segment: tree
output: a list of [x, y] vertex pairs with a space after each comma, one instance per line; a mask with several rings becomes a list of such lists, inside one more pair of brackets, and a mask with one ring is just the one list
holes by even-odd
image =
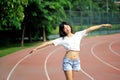
[[119, 10], [117, 6], [114, 1], [115, 0], [99, 0], [101, 1], [95, 3], [98, 3], [99, 6], [102, 11], [110, 11], [108, 12], [118, 11]]
[[117, 11], [118, 9], [117, 5], [114, 3], [114, 0], [70, 0], [70, 1], [72, 4], [72, 10], [82, 11], [86, 11], [92, 8], [93, 11], [99, 11], [97, 10], [106, 11], [108, 7], [109, 12], [110, 11]]
[[[46, 34], [48, 34], [52, 31], [50, 31], [51, 29], [49, 28], [53, 28], [52, 26], [62, 20], [65, 16], [66, 15], [64, 11], [64, 6], [66, 5], [70, 5], [69, 1], [65, 0], [50, 0], [52, 1], [47, 0], [43, 1], [45, 0], [29, 0], [29, 4], [27, 8], [25, 10], [25, 16], [24, 21], [26, 29], [26, 31], [27, 29], [29, 33], [31, 33], [35, 32], [35, 36], [37, 34], [38, 36], [39, 32], [41, 33], [39, 34], [43, 34], [43, 40], [46, 41]], [[39, 31], [42, 29], [43, 32], [41, 32]], [[34, 30], [36, 31], [33, 31]]]
[[[28, 0], [0, 0], [0, 30], [21, 30], [21, 24], [24, 18], [24, 9], [28, 4]], [[3, 36], [6, 37], [10, 37], [8, 36]], [[5, 42], [8, 43], [10, 42]]]
[[[62, 21], [66, 15], [64, 9], [65, 5], [66, 6], [70, 7], [70, 2], [66, 0], [59, 0], [55, 1], [57, 0], [51, 0], [53, 1], [45, 0], [47, 1], [43, 1], [42, 4], [44, 3], [44, 9], [43, 7], [42, 11], [44, 15], [43, 14], [44, 18], [43, 20], [42, 18], [43, 29], [46, 29], [46, 32], [50, 32], [48, 31], [50, 28], [50, 27], [53, 28], [52, 26], [54, 26], [52, 25], [60, 22], [58, 21]], [[42, 35], [44, 35], [43, 38], [44, 41], [46, 41], [46, 37], [45, 34]], [[43, 34], [44, 33], [45, 33], [45, 30], [43, 30]], [[49, 24], [49, 28], [48, 27]]]
[[10, 29], [14, 28], [19, 29], [21, 28], [21, 22], [23, 21], [24, 17], [24, 7], [26, 7], [28, 3], [28, 0], [0, 0], [0, 27], [3, 28]]

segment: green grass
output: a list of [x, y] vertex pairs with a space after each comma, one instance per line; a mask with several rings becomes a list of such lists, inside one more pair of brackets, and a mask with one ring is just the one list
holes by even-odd
[[0, 47], [0, 57], [7, 56], [5, 55], [11, 54], [18, 51], [28, 48], [39, 45], [40, 44], [42, 43], [40, 42], [36, 42], [34, 43], [25, 43], [24, 47], [20, 47], [20, 44], [12, 44], [8, 46], [2, 47]]

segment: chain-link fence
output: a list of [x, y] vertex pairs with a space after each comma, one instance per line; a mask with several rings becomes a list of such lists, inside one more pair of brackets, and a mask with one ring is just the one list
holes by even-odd
[[106, 28], [98, 30], [95, 32], [91, 34], [96, 34], [94, 35], [99, 34], [103, 34], [116, 33], [120, 32], [120, 12], [106, 12], [96, 11], [98, 12], [88, 11], [84, 12], [78, 11], [66, 11], [67, 15], [66, 21], [70, 23], [70, 24], [74, 26], [74, 28], [73, 28], [75, 31], [87, 28], [88, 27], [93, 25], [102, 24], [109, 23], [113, 25], [114, 26], [110, 29], [106, 29]]

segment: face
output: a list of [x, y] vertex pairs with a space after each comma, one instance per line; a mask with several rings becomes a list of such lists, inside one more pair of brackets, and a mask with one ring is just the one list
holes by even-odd
[[71, 33], [71, 27], [68, 25], [64, 25], [64, 32], [67, 34]]

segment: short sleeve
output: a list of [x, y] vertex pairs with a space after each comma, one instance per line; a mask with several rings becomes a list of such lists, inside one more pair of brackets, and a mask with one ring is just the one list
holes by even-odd
[[52, 41], [55, 46], [60, 45], [60, 44], [62, 40], [62, 38], [58, 38], [54, 40], [52, 40]]
[[83, 31], [79, 31], [75, 33], [75, 35], [82, 38], [82, 37], [87, 36], [87, 34], [86, 30], [81, 30]]

